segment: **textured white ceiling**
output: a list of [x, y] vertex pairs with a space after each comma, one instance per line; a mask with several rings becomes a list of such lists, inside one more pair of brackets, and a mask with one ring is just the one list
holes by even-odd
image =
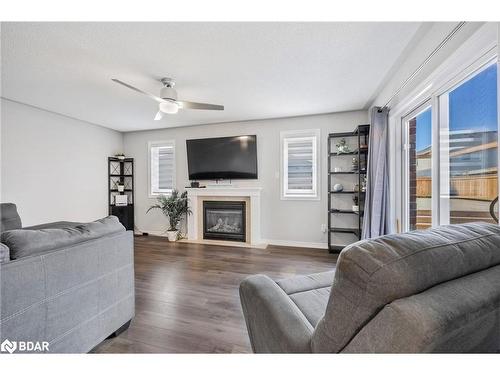
[[[363, 109], [418, 29], [421, 23], [1, 23], [2, 96], [121, 131], [128, 131], [220, 122], [293, 116]], [[157, 102], [112, 82], [110, 78], [117, 78], [157, 95], [161, 86], [157, 80], [164, 76], [175, 78], [179, 99], [225, 105], [225, 112], [186, 110], [153, 122], [157, 107]]]

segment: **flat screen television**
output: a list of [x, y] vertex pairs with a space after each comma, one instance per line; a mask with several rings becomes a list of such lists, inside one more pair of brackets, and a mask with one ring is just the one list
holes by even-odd
[[243, 179], [257, 179], [257, 148], [255, 135], [244, 135], [242, 136], [187, 140], [188, 171], [190, 180]]

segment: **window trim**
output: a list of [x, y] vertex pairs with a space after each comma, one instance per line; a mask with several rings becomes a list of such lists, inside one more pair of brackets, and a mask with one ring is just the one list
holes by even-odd
[[149, 141], [147, 144], [147, 155], [148, 177], [148, 198], [156, 198], [161, 195], [170, 196], [172, 191], [158, 192], [152, 192], [152, 186], [151, 155], [153, 147], [173, 147], [173, 174], [172, 178], [173, 184], [173, 189], [177, 188], [176, 187], [176, 174], [177, 170], [176, 165], [176, 149], [175, 140], [165, 140], [161, 141]]
[[[308, 129], [304, 130], [280, 131], [280, 182], [281, 200], [302, 200], [306, 201], [315, 200], [320, 200], [320, 177], [321, 173], [320, 150], [320, 129]], [[287, 182], [288, 168], [284, 167], [287, 160], [287, 155], [285, 155], [285, 143], [292, 139], [297, 140], [311, 139], [311, 138], [315, 139], [313, 150], [313, 188], [309, 194], [290, 194], [285, 185], [286, 180]]]

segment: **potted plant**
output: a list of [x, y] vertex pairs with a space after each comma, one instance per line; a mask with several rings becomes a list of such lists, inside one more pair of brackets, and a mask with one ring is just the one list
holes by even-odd
[[150, 207], [147, 211], [148, 212], [154, 209], [160, 209], [169, 221], [169, 227], [167, 231], [167, 236], [169, 241], [176, 241], [179, 234], [178, 227], [179, 223], [183, 216], [191, 213], [188, 204], [187, 192], [185, 191], [180, 195], [178, 190], [174, 189], [170, 196], [161, 195], [156, 198], [158, 203]]
[[120, 160], [124, 160], [125, 159], [125, 155], [123, 153], [119, 153], [114, 156]]

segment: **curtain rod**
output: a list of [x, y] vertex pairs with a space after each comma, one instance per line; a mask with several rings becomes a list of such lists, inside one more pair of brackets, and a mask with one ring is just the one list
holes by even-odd
[[413, 80], [428, 63], [432, 58], [435, 55], [451, 40], [454, 36], [467, 22], [461, 21], [455, 27], [427, 57], [418, 67], [403, 83], [395, 92], [389, 99], [385, 105], [378, 110], [380, 113], [383, 109], [387, 108], [394, 98]]

